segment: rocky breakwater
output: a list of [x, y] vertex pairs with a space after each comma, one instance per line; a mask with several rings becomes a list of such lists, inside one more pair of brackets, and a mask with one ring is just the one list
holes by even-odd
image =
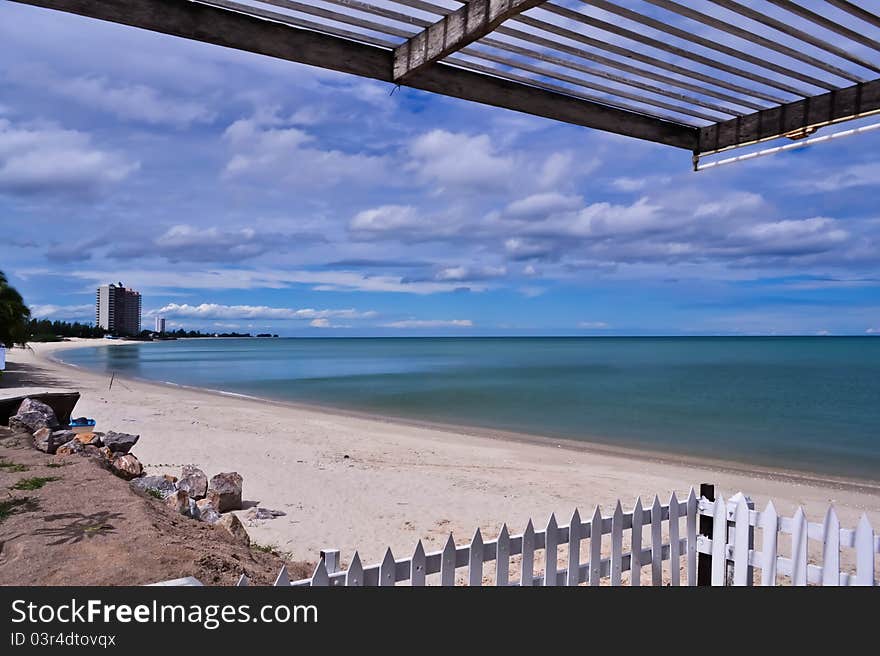
[[97, 432], [77, 433], [60, 424], [52, 408], [39, 400], [28, 398], [21, 403], [16, 414], [10, 417], [8, 426], [14, 431], [31, 435], [33, 447], [46, 453], [62, 456], [79, 455], [95, 458], [119, 477], [129, 480], [143, 475], [143, 466], [137, 458], [129, 452], [138, 440], [140, 436], [110, 431], [105, 433]]
[[[28, 398], [22, 402], [16, 414], [9, 419], [9, 427], [17, 433], [27, 436], [37, 450], [60, 457], [78, 456], [91, 458], [117, 476], [128, 481], [135, 492], [161, 502], [170, 512], [211, 524], [226, 532], [235, 540], [250, 544], [250, 538], [240, 519], [232, 512], [242, 509], [243, 478], [238, 472], [221, 472], [209, 479], [203, 471], [193, 464], [184, 465], [178, 475], [146, 475], [142, 464], [131, 451], [141, 436], [117, 431], [77, 433], [60, 424], [52, 408], [37, 400]], [[285, 513], [252, 507], [247, 519], [270, 519]]]

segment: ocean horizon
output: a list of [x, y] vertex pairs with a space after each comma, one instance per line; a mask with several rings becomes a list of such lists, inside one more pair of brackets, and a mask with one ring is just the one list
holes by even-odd
[[612, 446], [850, 478], [880, 480], [880, 339], [868, 336], [826, 337], [641, 337], [597, 336], [593, 337], [460, 337], [234, 338], [96, 344], [64, 351], [59, 357], [69, 364], [124, 376], [399, 418], [597, 443]]

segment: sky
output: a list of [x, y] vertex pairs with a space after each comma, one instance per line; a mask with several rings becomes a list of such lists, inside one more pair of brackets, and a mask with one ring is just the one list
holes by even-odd
[[117, 280], [143, 293], [144, 328], [163, 315], [170, 327], [312, 336], [421, 335], [880, 334], [880, 132], [695, 174], [686, 151], [286, 62], [22, 5], [0, 1], [0, 266], [39, 318], [94, 321], [95, 287]]

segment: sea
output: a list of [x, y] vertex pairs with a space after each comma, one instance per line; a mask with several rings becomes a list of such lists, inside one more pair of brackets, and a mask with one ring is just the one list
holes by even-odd
[[722, 460], [755, 466], [874, 481], [880, 480], [880, 337], [692, 337], [310, 338], [194, 339], [91, 346], [64, 351], [59, 356], [68, 363], [112, 374], [393, 417], [648, 450], [669, 455]]

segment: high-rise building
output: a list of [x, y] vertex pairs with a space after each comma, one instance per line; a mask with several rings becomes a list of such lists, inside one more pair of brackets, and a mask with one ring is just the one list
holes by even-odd
[[141, 330], [141, 294], [135, 290], [127, 288], [121, 283], [115, 284], [103, 285], [97, 289], [96, 298], [96, 324], [100, 327], [115, 335], [138, 335]]
[[164, 333], [166, 329], [166, 318], [157, 316], [155, 319], [155, 333]]

